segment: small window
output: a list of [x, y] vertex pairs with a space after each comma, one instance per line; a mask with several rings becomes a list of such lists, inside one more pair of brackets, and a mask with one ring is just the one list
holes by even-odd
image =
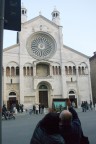
[[73, 67], [69, 66], [69, 74], [72, 75], [72, 68]]
[[33, 77], [33, 67], [31, 67], [31, 74]]
[[81, 67], [78, 67], [78, 72], [80, 76], [81, 74]]
[[84, 69], [84, 67], [82, 67], [82, 74], [84, 75], [85, 74]]
[[43, 85], [42, 85], [38, 88], [41, 89], [47, 89], [47, 86]]
[[6, 67], [6, 76], [10, 76], [10, 67]]
[[54, 12], [53, 17], [55, 17], [55, 13]]
[[19, 67], [16, 67], [16, 75], [19, 75]]
[[55, 69], [53, 65], [52, 69], [53, 67], [53, 75], [55, 75]]
[[67, 76], [68, 74], [68, 68], [69, 67], [65, 66], [65, 72]]
[[26, 67], [23, 67], [23, 74], [25, 77], [26, 73]]
[[58, 13], [56, 13], [56, 18], [58, 15]]
[[59, 65], [59, 75], [61, 75], [61, 67]]
[[74, 94], [74, 91], [70, 91], [69, 94]]
[[27, 67], [27, 75], [29, 76], [30, 75], [29, 72], [29, 67]]
[[15, 68], [13, 67], [11, 67], [11, 76], [15, 76]]
[[16, 95], [16, 93], [14, 92], [10, 92], [9, 95]]
[[77, 67], [73, 66], [73, 75], [76, 75], [76, 68]]
[[24, 10], [22, 10], [22, 14], [24, 14]]
[[56, 75], [58, 75], [58, 69], [56, 65], [55, 69], [56, 67]]

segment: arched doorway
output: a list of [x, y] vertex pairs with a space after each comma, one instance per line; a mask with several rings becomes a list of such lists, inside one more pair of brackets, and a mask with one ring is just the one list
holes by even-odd
[[77, 107], [77, 99], [75, 95], [75, 92], [72, 90], [70, 90], [69, 93], [69, 98], [71, 102], [71, 103], [75, 103], [75, 107]]
[[9, 111], [10, 109], [12, 104], [14, 104], [15, 107], [18, 103], [18, 100], [16, 100], [16, 93], [14, 92], [10, 92], [9, 95], [9, 100], [7, 102], [7, 107]]
[[40, 104], [44, 104], [45, 107], [48, 107], [48, 89], [46, 85], [44, 84], [43, 84], [39, 86], [39, 102]]

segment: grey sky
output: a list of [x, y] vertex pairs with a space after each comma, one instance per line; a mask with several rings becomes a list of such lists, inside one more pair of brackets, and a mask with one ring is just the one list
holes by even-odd
[[[94, 51], [96, 51], [96, 0], [22, 0], [23, 3], [26, 8], [27, 8], [28, 12], [28, 20], [33, 18], [39, 15], [40, 10], [42, 14], [42, 15], [49, 19], [50, 21], [52, 18], [51, 13], [53, 10], [55, 6], [60, 13], [61, 25], [63, 26], [63, 30], [64, 44], [76, 50], [85, 54], [85, 55], [92, 56]], [[4, 48], [12, 45], [16, 43], [16, 32], [12, 31], [8, 31], [4, 30]]]

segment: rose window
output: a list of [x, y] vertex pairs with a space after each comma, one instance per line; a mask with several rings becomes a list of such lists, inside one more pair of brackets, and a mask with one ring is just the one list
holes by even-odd
[[44, 33], [45, 34], [39, 33], [37, 34], [36, 34], [29, 38], [29, 39], [27, 47], [29, 54], [35, 58], [40, 59], [46, 59], [52, 57], [56, 50], [56, 43], [54, 39], [50, 36]]

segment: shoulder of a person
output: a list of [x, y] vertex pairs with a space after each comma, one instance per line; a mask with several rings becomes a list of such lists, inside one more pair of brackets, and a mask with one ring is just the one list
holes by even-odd
[[71, 124], [72, 128], [73, 129], [75, 130], [76, 129], [81, 129], [81, 124], [79, 120], [74, 120], [74, 122], [73, 120]]
[[51, 137], [51, 140], [54, 142], [52, 143], [59, 144], [65, 144], [65, 142], [63, 138], [60, 134], [55, 134], [48, 136], [50, 140]]

